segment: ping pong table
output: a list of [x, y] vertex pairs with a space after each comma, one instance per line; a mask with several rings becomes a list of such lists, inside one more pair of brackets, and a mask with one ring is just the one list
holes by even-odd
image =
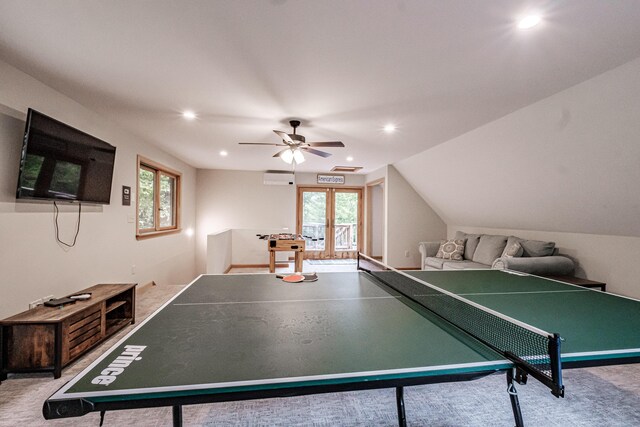
[[[395, 388], [398, 423], [405, 426], [404, 386], [471, 380], [499, 372], [506, 373], [515, 425], [523, 425], [515, 385], [531, 376], [544, 382], [555, 396], [563, 396], [562, 368], [640, 362], [640, 301], [520, 273], [491, 270], [435, 271], [402, 272], [371, 268], [373, 260], [360, 258], [358, 272], [320, 273], [316, 282], [284, 283], [273, 274], [201, 275], [43, 403], [43, 415], [47, 419], [81, 416], [90, 412], [147, 407], [173, 406], [173, 424], [182, 425], [182, 405], [381, 388]], [[528, 335], [540, 333], [547, 340], [541, 356], [536, 346], [516, 342], [522, 333], [526, 342]], [[429, 308], [431, 299], [453, 311], [453, 321], [438, 308]], [[470, 306], [470, 310], [459, 306], [461, 302]], [[462, 312], [462, 322], [455, 319]]]

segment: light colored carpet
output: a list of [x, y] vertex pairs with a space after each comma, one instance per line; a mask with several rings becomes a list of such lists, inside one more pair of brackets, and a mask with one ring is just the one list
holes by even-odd
[[[395, 398], [394, 389], [377, 390], [305, 396], [286, 398], [185, 406], [183, 410], [184, 426], [302, 426], [309, 427], [332, 426], [396, 426]], [[525, 425], [530, 426], [640, 426], [640, 364], [563, 371], [567, 391], [565, 399], [554, 398], [545, 387], [531, 379], [527, 385], [518, 387]], [[513, 418], [506, 389], [505, 376], [501, 374], [470, 382], [409, 387], [405, 389], [405, 400], [408, 424], [412, 426], [513, 426]], [[98, 426], [99, 414], [92, 413], [80, 418], [45, 421], [41, 414], [42, 403], [54, 392], [108, 348], [132, 327], [128, 327], [63, 371], [63, 376], [55, 381], [51, 375], [14, 375], [0, 385], [0, 426]], [[170, 426], [172, 420], [170, 407], [107, 412], [104, 426]], [[181, 286], [155, 286], [144, 289], [137, 294], [137, 321], [142, 320], [183, 287]]]
[[[357, 271], [357, 266], [355, 262], [340, 264], [313, 264], [308, 260], [303, 260], [303, 273], [322, 272], [338, 272]], [[237, 267], [230, 270], [228, 274], [259, 273], [268, 273], [269, 271], [267, 267], [259, 268], [251, 267], [247, 268]], [[276, 267], [276, 273], [293, 273], [295, 267], [293, 262], [289, 262], [286, 267]]]
[[310, 260], [306, 260], [309, 264], [314, 265], [355, 265], [357, 260], [353, 259], [320, 259], [316, 260], [312, 259], [308, 259]]

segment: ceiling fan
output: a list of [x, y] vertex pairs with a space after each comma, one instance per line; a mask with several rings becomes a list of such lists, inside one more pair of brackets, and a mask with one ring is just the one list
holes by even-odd
[[340, 141], [311, 142], [307, 142], [304, 136], [296, 133], [297, 127], [302, 123], [298, 120], [290, 120], [289, 122], [293, 129], [293, 134], [288, 134], [282, 131], [274, 130], [272, 131], [282, 138], [282, 143], [238, 143], [242, 145], [262, 145], [283, 146], [287, 147], [274, 155], [273, 157], [281, 157], [285, 162], [290, 164], [294, 161], [298, 164], [305, 161], [302, 151], [320, 156], [325, 158], [332, 155], [328, 152], [317, 150], [310, 147], [344, 147], [345, 145]]

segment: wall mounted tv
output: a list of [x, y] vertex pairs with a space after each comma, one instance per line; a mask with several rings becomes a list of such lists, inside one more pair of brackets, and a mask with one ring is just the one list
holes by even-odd
[[97, 204], [109, 204], [116, 148], [105, 142], [29, 108], [23, 142], [16, 199], [60, 200], [86, 202]]

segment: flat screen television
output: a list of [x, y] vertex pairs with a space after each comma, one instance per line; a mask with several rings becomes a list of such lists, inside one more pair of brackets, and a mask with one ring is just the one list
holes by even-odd
[[116, 147], [32, 109], [28, 112], [22, 149], [17, 191], [16, 199], [56, 200], [77, 201], [98, 204], [110, 204], [110, 199]]

